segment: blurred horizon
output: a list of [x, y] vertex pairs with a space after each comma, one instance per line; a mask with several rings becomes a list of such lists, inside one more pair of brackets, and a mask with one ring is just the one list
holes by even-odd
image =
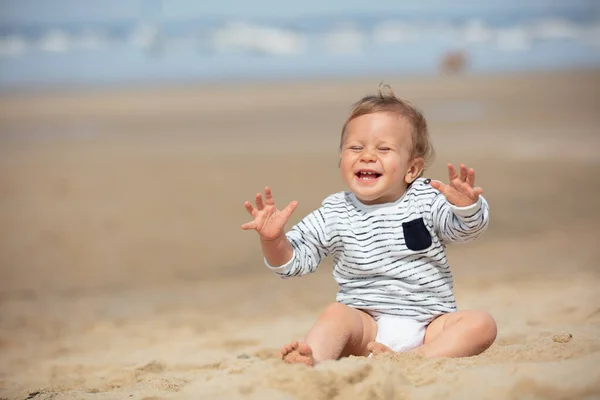
[[106, 0], [100, 3], [88, 0], [54, 0], [50, 3], [42, 0], [0, 0], [0, 24], [15, 23], [23, 24], [34, 23], [61, 23], [74, 21], [93, 22], [110, 21], [148, 17], [159, 17], [165, 20], [182, 20], [201, 17], [244, 17], [248, 18], [267, 17], [297, 17], [311, 15], [337, 15], [361, 13], [404, 13], [431, 14], [438, 13], [446, 15], [462, 16], [468, 14], [537, 12], [560, 13], [583, 12], [597, 16], [600, 11], [600, 3], [594, 0], [507, 0], [501, 3], [485, 3], [475, 0], [460, 0], [450, 3], [440, 0], [425, 0], [418, 3], [405, 1], [381, 0], [376, 3], [367, 3], [357, 0], [331, 0], [325, 3], [313, 0], [306, 0], [301, 3], [290, 3], [283, 6], [275, 0], [256, 0], [251, 3], [243, 0], [229, 0], [216, 3], [190, 0], [132, 0], [125, 3], [117, 0]]
[[139, 0], [123, 3], [113, 0], [102, 2], [63, 0], [48, 2], [40, 0], [1, 0], [0, 6], [0, 90], [52, 86], [77, 86], [90, 87], [102, 85], [202, 82], [229, 80], [282, 80], [337, 76], [349, 77], [379, 74], [433, 74], [440, 73], [442, 60], [450, 54], [461, 54], [464, 58], [463, 72], [502, 72], [600, 67], [600, 2], [592, 0], [532, 0], [485, 4], [472, 0], [449, 3], [433, 0], [417, 3], [383, 0], [372, 5], [358, 0], [323, 2], [308, 0], [298, 4], [282, 4], [269, 0], [247, 2], [232, 0], [216, 3], [181, 0]]

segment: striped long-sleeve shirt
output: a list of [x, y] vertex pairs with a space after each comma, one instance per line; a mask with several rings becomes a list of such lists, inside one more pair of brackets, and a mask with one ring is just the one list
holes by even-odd
[[456, 310], [453, 288], [453, 278], [445, 251], [446, 244], [473, 240], [484, 232], [489, 222], [489, 208], [482, 195], [475, 204], [467, 207], [455, 207], [438, 191], [430, 186], [425, 179], [419, 177], [396, 202], [377, 205], [364, 205], [350, 192], [340, 192], [329, 196], [323, 201], [322, 206], [308, 215], [291, 229], [286, 235], [293, 247], [293, 257], [287, 264], [277, 267], [266, 265], [283, 278], [299, 276], [314, 272], [324, 258], [331, 254], [334, 260], [333, 275], [339, 286], [337, 301], [352, 307], [364, 310], [372, 315], [388, 314], [406, 317], [422, 321], [430, 321], [438, 315]]

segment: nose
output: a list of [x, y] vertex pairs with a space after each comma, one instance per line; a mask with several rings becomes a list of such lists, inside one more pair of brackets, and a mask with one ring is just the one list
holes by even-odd
[[376, 158], [374, 152], [369, 149], [365, 149], [362, 153], [360, 159], [364, 162], [375, 162], [376, 160]]

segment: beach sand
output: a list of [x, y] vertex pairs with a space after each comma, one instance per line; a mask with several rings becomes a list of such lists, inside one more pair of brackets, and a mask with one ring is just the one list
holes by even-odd
[[[600, 71], [525, 73], [499, 76], [377, 78], [264, 85], [183, 86], [164, 88], [0, 95], [0, 399], [600, 399]], [[445, 163], [464, 163], [474, 168], [491, 208], [491, 226], [483, 237], [471, 243], [448, 248], [459, 309], [487, 309], [496, 318], [499, 330], [497, 342], [481, 356], [463, 359], [422, 359], [394, 354], [374, 359], [351, 358], [324, 363], [315, 368], [284, 364], [276, 358], [279, 348], [293, 338], [302, 338], [325, 305], [335, 300], [336, 287], [327, 261], [311, 276], [283, 281], [264, 267], [256, 233], [240, 230], [240, 225], [249, 220], [242, 203], [269, 184], [281, 206], [292, 200], [300, 203], [288, 227], [319, 206], [326, 195], [343, 189], [336, 160], [340, 128], [352, 102], [375, 91], [380, 80], [389, 82], [397, 93], [425, 110], [438, 156], [426, 176], [446, 180]]]

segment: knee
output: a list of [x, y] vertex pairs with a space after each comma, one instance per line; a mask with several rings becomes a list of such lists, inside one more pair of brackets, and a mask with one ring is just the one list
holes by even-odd
[[320, 318], [336, 319], [342, 317], [350, 311], [350, 307], [340, 303], [335, 302], [328, 305], [322, 313]]
[[355, 310], [348, 306], [340, 303], [335, 302], [327, 306], [323, 312], [319, 315], [319, 320], [323, 322], [334, 322], [340, 326], [350, 326], [356, 322], [357, 316]]
[[477, 311], [472, 311], [472, 314], [470, 315], [471, 329], [474, 336], [480, 338], [483, 345], [489, 346], [495, 341], [497, 334], [497, 326], [496, 322], [492, 316], [488, 312], [479, 310]]

